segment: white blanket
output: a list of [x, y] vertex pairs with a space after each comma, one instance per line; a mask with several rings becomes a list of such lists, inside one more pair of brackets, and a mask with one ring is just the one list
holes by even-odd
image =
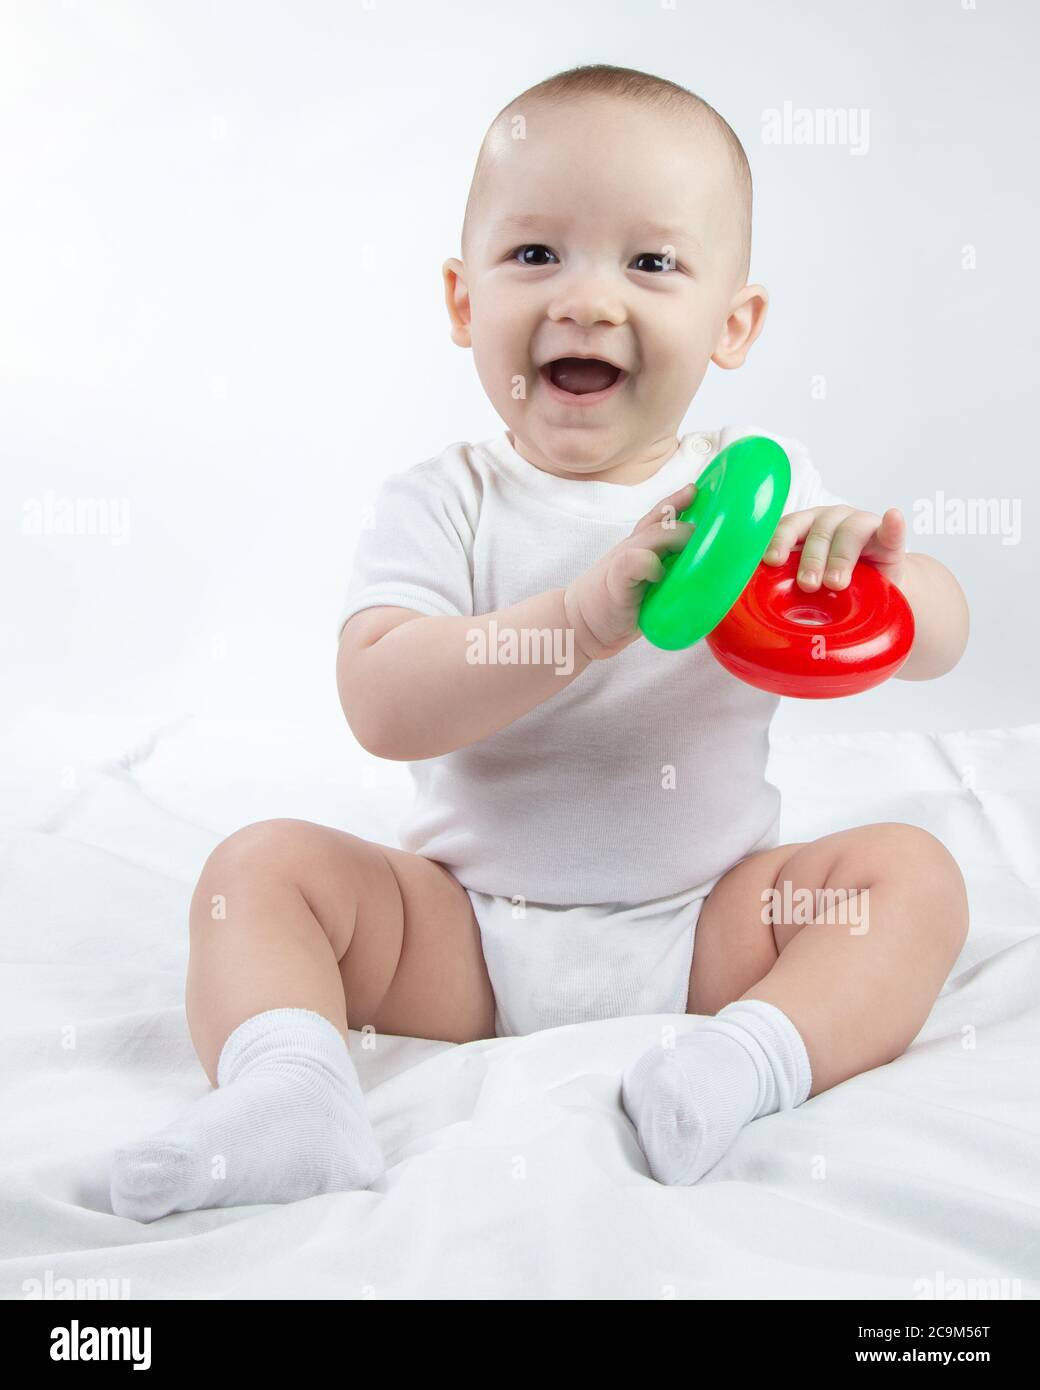
[[373, 762], [352, 744], [341, 722], [262, 726], [189, 717], [138, 730], [40, 714], [8, 728], [2, 805], [0, 1076], [0, 1297], [76, 1291], [142, 1297], [481, 1298], [957, 1297], [958, 1290], [1040, 1297], [1040, 724], [952, 735], [874, 734], [775, 738], [769, 776], [784, 792], [783, 840], [803, 840], [857, 823], [906, 819], [936, 833], [958, 858], [969, 884], [971, 935], [924, 1029], [904, 1057], [746, 1129], [726, 1159], [695, 1188], [665, 1188], [651, 1180], [618, 1097], [623, 1066], [658, 1036], [660, 1018], [627, 1018], [460, 1046], [400, 1038], [350, 1039], [389, 1171], [375, 1189], [298, 1203], [182, 1213], [146, 1227], [110, 1214], [107, 1182], [114, 1147], [169, 1122], [209, 1087], [189, 1041], [183, 1006], [188, 900], [205, 856], [224, 834], [247, 822], [285, 814], [330, 823], [390, 844], [407, 782], [403, 767]]

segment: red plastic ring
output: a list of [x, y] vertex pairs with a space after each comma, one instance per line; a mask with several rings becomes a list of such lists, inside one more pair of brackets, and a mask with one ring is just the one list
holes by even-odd
[[867, 559], [856, 562], [849, 585], [838, 591], [822, 587], [814, 592], [803, 591], [795, 584], [802, 550], [799, 545], [782, 566], [760, 564], [734, 606], [704, 640], [724, 669], [748, 684], [773, 694], [798, 698], [832, 698], [859, 693], [880, 684], [896, 672], [910, 653], [915, 633], [913, 613], [903, 593]]

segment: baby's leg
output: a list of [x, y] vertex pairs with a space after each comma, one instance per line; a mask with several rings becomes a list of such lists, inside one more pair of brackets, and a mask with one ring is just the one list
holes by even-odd
[[272, 820], [245, 827], [222, 842], [208, 859], [192, 898], [187, 1003], [189, 1029], [204, 1069], [216, 1090], [201, 1098], [188, 1114], [157, 1136], [118, 1151], [112, 1177], [113, 1210], [141, 1221], [196, 1207], [294, 1200], [320, 1192], [368, 1186], [384, 1169], [346, 1042], [348, 1024], [381, 1032], [459, 1041], [494, 1035], [494, 1001], [467, 893], [446, 870], [430, 860], [302, 820]]
[[[941, 842], [919, 827], [897, 823], [881, 823], [840, 831], [814, 841], [761, 851], [740, 862], [719, 881], [702, 910], [696, 932], [688, 1011], [716, 1016], [672, 1049], [651, 1049], [626, 1075], [626, 1102], [657, 1175], [668, 1181], [694, 1182], [721, 1157], [746, 1121], [794, 1103], [898, 1057], [920, 1031], [964, 942], [968, 926], [967, 894], [960, 868]], [[771, 899], [779, 908], [779, 920], [770, 921]]]
[[225, 1039], [240, 1022], [264, 1010], [289, 1006], [312, 1009], [332, 1021], [341, 1033], [371, 1025], [378, 1032], [459, 1042], [494, 1036], [494, 1002], [468, 894], [446, 869], [426, 858], [304, 820], [277, 819], [246, 826], [221, 843], [207, 861], [193, 896], [190, 913], [191, 937], [186, 1000], [188, 1023], [197, 1052], [211, 1082], [216, 1086], [216, 1062]]
[[[786, 1012], [803, 1037], [813, 1070], [812, 1095], [900, 1056], [922, 1028], [965, 941], [968, 928], [968, 899], [961, 869], [941, 841], [920, 827], [901, 823], [879, 823], [835, 832], [811, 842], [781, 846], [748, 857], [721, 879], [698, 921], [688, 1011], [712, 1014], [736, 998], [763, 1000]], [[836, 897], [828, 922], [826, 907], [806, 923], [798, 911], [797, 889], [843, 889], [852, 894], [842, 923]], [[764, 894], [775, 888], [780, 906], [787, 896], [794, 910], [774, 925], [764, 920]]]

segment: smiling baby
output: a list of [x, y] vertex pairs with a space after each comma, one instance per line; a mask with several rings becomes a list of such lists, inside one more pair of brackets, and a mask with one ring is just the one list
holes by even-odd
[[[678, 84], [628, 69], [594, 65], [559, 74], [520, 95], [496, 117], [479, 152], [457, 257], [443, 265], [452, 341], [471, 352], [481, 383], [506, 429], [481, 443], [459, 442], [384, 481], [359, 544], [340, 628], [337, 675], [342, 710], [357, 740], [375, 756], [410, 762], [417, 793], [394, 847], [298, 819], [257, 822], [229, 835], [207, 859], [192, 900], [187, 1012], [193, 1042], [213, 1088], [167, 1130], [117, 1151], [110, 1185], [114, 1212], [142, 1221], [193, 1208], [283, 1201], [376, 1184], [386, 1169], [347, 1044], [349, 1027], [460, 1043], [628, 1015], [661, 1015], [658, 1039], [620, 1076], [618, 1124], [633, 1124], [652, 1176], [662, 1183], [694, 1183], [723, 1159], [745, 1125], [900, 1056], [921, 1028], [966, 938], [968, 911], [963, 875], [942, 843], [922, 827], [892, 821], [836, 830], [810, 842], [779, 843], [780, 793], [765, 779], [769, 726], [779, 700], [730, 676], [702, 643], [675, 653], [649, 646], [636, 626], [641, 597], [693, 529], [678, 519], [704, 466], [733, 439], [767, 430], [740, 425], [678, 433], [709, 366], [740, 368], [765, 325], [768, 293], [749, 279], [752, 197], [750, 168], [739, 140], [717, 111]], [[799, 586], [844, 589], [862, 558], [901, 588], [915, 613], [915, 643], [898, 679], [931, 680], [953, 668], [967, 644], [968, 608], [955, 578], [933, 558], [905, 550], [905, 519], [895, 507], [879, 515], [829, 494], [801, 443], [779, 438], [791, 462], [792, 487], [765, 563], [781, 564], [800, 545]], [[837, 891], [857, 899], [851, 922], [766, 908]]]

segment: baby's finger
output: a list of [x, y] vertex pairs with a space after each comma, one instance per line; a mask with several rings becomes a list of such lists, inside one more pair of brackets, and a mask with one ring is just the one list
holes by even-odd
[[898, 508], [888, 508], [882, 517], [881, 522], [872, 541], [872, 549], [899, 549], [905, 545], [905, 531], [906, 527], [905, 518]]
[[676, 522], [679, 513], [691, 504], [696, 491], [695, 483], [689, 483], [655, 505], [634, 527], [632, 534], [638, 534], [647, 527], [660, 522]]
[[606, 576], [606, 587], [609, 595], [616, 600], [623, 600], [629, 591], [645, 582], [657, 582], [665, 575], [664, 567], [657, 554], [651, 550], [633, 548], [621, 552], [608, 568]]
[[694, 528], [691, 523], [668, 519], [664, 521], [652, 522], [622, 541], [619, 548], [648, 548], [659, 554], [663, 552], [677, 552], [683, 549], [693, 534]]
[[878, 526], [878, 519], [870, 513], [839, 508], [826, 508], [816, 519], [804, 543], [798, 569], [797, 582], [802, 589], [816, 589], [824, 582], [831, 589], [842, 589], [850, 580], [853, 569], [866, 543]]
[[792, 548], [802, 541], [811, 528], [819, 509], [808, 509], [794, 512], [781, 518], [763, 558], [766, 563], [773, 565], [780, 565], [786, 562]]

